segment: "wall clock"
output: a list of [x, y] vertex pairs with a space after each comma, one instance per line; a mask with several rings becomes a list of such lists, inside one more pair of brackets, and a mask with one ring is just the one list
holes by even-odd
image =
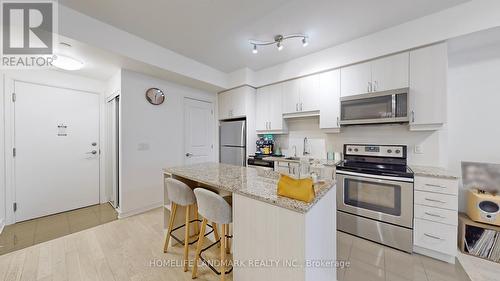
[[164, 95], [163, 91], [157, 88], [151, 88], [147, 90], [145, 95], [148, 102], [154, 105], [159, 105], [163, 103], [165, 99], [165, 95]]

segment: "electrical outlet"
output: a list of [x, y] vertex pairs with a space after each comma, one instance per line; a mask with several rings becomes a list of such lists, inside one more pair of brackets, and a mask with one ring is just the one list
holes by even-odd
[[423, 149], [422, 145], [415, 145], [414, 150], [415, 154], [423, 154]]

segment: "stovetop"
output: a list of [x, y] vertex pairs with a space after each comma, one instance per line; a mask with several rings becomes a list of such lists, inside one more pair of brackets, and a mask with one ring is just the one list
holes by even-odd
[[413, 178], [413, 171], [406, 165], [393, 164], [383, 163], [374, 163], [345, 160], [336, 165], [337, 170], [351, 171], [361, 173], [365, 173], [369, 174], [391, 176], [402, 177]]

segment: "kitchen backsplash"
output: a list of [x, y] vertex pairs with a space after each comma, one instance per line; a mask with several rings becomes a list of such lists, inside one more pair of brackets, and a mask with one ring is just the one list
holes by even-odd
[[447, 152], [442, 140], [447, 132], [446, 128], [436, 131], [410, 132], [407, 125], [399, 125], [351, 126], [342, 128], [341, 133], [335, 134], [326, 134], [319, 129], [319, 117], [287, 119], [289, 133], [286, 135], [276, 135], [275, 138], [279, 144], [283, 154], [290, 156], [294, 156], [293, 147], [295, 144], [297, 151], [297, 156], [302, 156], [304, 139], [308, 137], [309, 149], [313, 158], [326, 159], [326, 152], [342, 152], [344, 143], [381, 144], [400, 144], [408, 146], [408, 160], [410, 164], [441, 166], [446, 165], [445, 161]]

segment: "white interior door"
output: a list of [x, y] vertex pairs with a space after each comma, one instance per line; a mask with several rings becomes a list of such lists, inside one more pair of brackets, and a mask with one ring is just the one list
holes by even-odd
[[65, 211], [99, 203], [99, 96], [95, 94], [54, 87], [15, 81], [14, 86], [17, 99], [14, 106], [15, 116], [15, 136], [14, 140], [16, 151], [14, 160], [16, 212], [15, 217], [16, 222]]
[[214, 146], [214, 133], [215, 127], [212, 103], [185, 98], [184, 101], [184, 119], [185, 153], [185, 164], [191, 164], [215, 161], [213, 152]]

